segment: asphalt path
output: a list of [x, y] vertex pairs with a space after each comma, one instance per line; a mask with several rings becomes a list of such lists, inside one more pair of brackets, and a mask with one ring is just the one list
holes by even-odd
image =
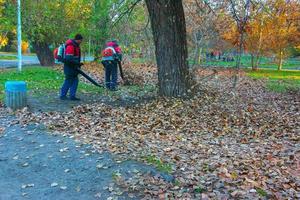
[[[2, 53], [1, 54], [1, 55], [6, 56], [16, 56], [16, 59], [14, 60], [5, 60], [0, 59], [0, 68], [13, 68], [18, 66], [18, 62], [16, 54]], [[40, 63], [36, 55], [22, 55], [22, 66], [25, 66], [40, 65]], [[93, 59], [93, 57], [86, 57], [85, 60], [88, 61], [92, 61]]]
[[[119, 160], [117, 156], [107, 152], [97, 152], [92, 146], [83, 144], [65, 135], [49, 133], [43, 125], [29, 125], [24, 127], [18, 125], [7, 126], [4, 133], [0, 135], [0, 200], [25, 200], [29, 199], [36, 200], [78, 200], [117, 199], [122, 200], [131, 199], [135, 200], [144, 198], [144, 191], [133, 191], [130, 195], [128, 190], [124, 190], [115, 183], [115, 173], [125, 181], [137, 180], [136, 175], [140, 172], [140, 176], [147, 175], [151, 175], [157, 177], [161, 177], [167, 181], [173, 181], [172, 175], [162, 173], [150, 165], [128, 159], [129, 160]], [[4, 118], [0, 118], [0, 125], [8, 124], [9, 121], [14, 119], [8, 117]]]
[[[38, 56], [32, 55], [23, 55], [22, 58], [22, 65], [26, 66], [29, 65], [39, 65], [40, 63], [37, 57]], [[15, 60], [4, 60], [0, 59], [0, 68], [6, 68], [17, 67], [18, 65], [18, 63], [17, 56]], [[2, 54], [0, 55], [9, 56], [14, 56], [14, 54]]]

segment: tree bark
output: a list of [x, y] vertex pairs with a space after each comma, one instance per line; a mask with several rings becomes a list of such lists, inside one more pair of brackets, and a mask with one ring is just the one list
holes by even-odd
[[241, 29], [240, 34], [240, 39], [239, 43], [238, 52], [236, 63], [236, 67], [238, 71], [239, 70], [241, 66], [241, 58], [243, 53], [244, 41], [244, 34], [245, 34], [244, 30], [244, 26], [241, 28], [239, 29]]
[[52, 66], [54, 65], [54, 61], [53, 54], [50, 49], [48, 44], [44, 42], [34, 42], [33, 45], [34, 50], [35, 48], [36, 53], [41, 65], [44, 66]]
[[257, 71], [258, 70], [259, 62], [260, 62], [261, 54], [260, 53], [256, 55], [255, 67]]
[[187, 47], [185, 18], [182, 4], [182, 0], [146, 0], [146, 4], [149, 12], [154, 40], [156, 59], [158, 67], [159, 93], [161, 96], [176, 97], [182, 97], [191, 94], [191, 76], [189, 72], [187, 59], [188, 55]]
[[[258, 66], [262, 51], [262, 41], [263, 43], [262, 39], [263, 35], [262, 29], [261, 27], [260, 29], [259, 36], [258, 47], [256, 52], [256, 56], [255, 67], [257, 71], [258, 67]], [[263, 25], [263, 20], [264, 19], [260, 20], [260, 26], [262, 27]]]
[[278, 69], [279, 71], [282, 70], [283, 58], [283, 51], [281, 50], [279, 54], [279, 58]]
[[251, 53], [251, 62], [252, 70], [257, 70], [255, 68], [255, 64], [253, 63], [255, 63], [254, 59], [254, 55], [255, 54]]
[[251, 53], [251, 60], [252, 70], [258, 70], [258, 65], [260, 57], [260, 56], [254, 53]]
[[202, 48], [203, 47], [199, 48], [198, 57], [198, 61], [197, 59], [198, 64], [201, 64], [202, 60], [201, 59], [202, 52]]

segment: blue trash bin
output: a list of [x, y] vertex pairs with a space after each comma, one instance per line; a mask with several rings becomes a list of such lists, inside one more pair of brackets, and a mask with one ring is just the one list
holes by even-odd
[[22, 81], [9, 81], [5, 82], [5, 103], [6, 107], [8, 107], [14, 110], [22, 108], [26, 106], [27, 105], [27, 101], [26, 92], [27, 91], [26, 82]]

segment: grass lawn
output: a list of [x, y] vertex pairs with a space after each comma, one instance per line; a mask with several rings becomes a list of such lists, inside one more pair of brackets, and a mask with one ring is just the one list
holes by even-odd
[[[6, 55], [13, 56], [17, 57], [18, 55], [18, 53], [16, 52], [0, 52], [0, 57]], [[35, 54], [37, 53], [22, 53], [22, 55], [33, 56], [37, 55]]]
[[0, 53], [0, 60], [15, 60], [18, 58], [16, 56], [12, 55], [1, 55]]
[[[216, 60], [214, 61], [203, 61], [200, 65], [207, 67], [211, 66], [222, 67], [235, 67], [236, 65], [236, 61], [227, 62], [223, 61]], [[292, 58], [288, 58], [290, 59], [285, 59], [283, 62], [283, 68], [284, 70], [288, 69], [291, 70], [300, 69], [300, 59]], [[260, 59], [259, 68], [270, 69], [277, 69], [277, 63], [274, 63], [271, 58], [263, 57]], [[252, 67], [251, 62], [251, 57], [248, 55], [243, 55], [241, 59], [241, 66], [245, 68], [250, 68]]]
[[[34, 95], [38, 95], [39, 96], [51, 93], [58, 93], [61, 86], [64, 80], [64, 74], [49, 67], [43, 67], [37, 66], [35, 67], [25, 67], [20, 73], [15, 69], [6, 69], [0, 70], [0, 101], [3, 101], [5, 92], [4, 89], [6, 81], [26, 81], [28, 90]], [[136, 95], [141, 95], [145, 93], [151, 93], [156, 91], [156, 87], [152, 85], [139, 86], [137, 85], [121, 86], [120, 90], [113, 92], [105, 90], [107, 89], [97, 87], [91, 84], [87, 84], [80, 81], [78, 89], [78, 93], [103, 94], [111, 96], [121, 96], [125, 93]]]
[[266, 78], [268, 79], [267, 86], [270, 90], [278, 92], [299, 91], [300, 91], [300, 71], [298, 70], [284, 70], [280, 71], [274, 70], [261, 69], [256, 71], [246, 70], [248, 75], [251, 77], [256, 78]]
[[[8, 69], [0, 71], [0, 87], [1, 91], [0, 95], [0, 99], [3, 100], [4, 96], [4, 86], [6, 81], [26, 81], [28, 90], [32, 92], [35, 95], [41, 95], [54, 92], [58, 92], [61, 86], [64, 79], [63, 73], [56, 71], [51, 68], [47, 67], [26, 67], [21, 72], [17, 72], [16, 69]], [[105, 90], [91, 85], [79, 82], [79, 89], [78, 87], [79, 92], [98, 92], [102, 90]]]

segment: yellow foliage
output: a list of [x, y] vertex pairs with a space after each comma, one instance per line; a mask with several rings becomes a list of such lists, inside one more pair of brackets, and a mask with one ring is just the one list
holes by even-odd
[[6, 36], [0, 35], [0, 47], [3, 47], [7, 45], [8, 43], [8, 38]]
[[0, 0], [0, 17], [2, 17], [2, 14], [4, 13], [2, 13], [4, 9], [4, 5], [5, 1], [4, 0]]
[[239, 41], [239, 34], [236, 24], [231, 24], [233, 25], [229, 28], [230, 29], [226, 31], [222, 34], [222, 38], [227, 41], [231, 43], [234, 46], [238, 45]]
[[22, 53], [26, 53], [28, 49], [29, 45], [29, 43], [25, 41], [22, 41], [21, 46]]
[[[71, 18], [78, 20], [79, 18], [82, 19], [87, 19], [89, 15], [90, 11], [91, 13], [94, 5], [92, 3], [87, 3], [82, 0], [72, 0], [68, 2], [67, 2], [65, 6], [65, 11], [67, 15], [68, 18], [73, 19]], [[77, 14], [80, 13], [80, 15]]]

